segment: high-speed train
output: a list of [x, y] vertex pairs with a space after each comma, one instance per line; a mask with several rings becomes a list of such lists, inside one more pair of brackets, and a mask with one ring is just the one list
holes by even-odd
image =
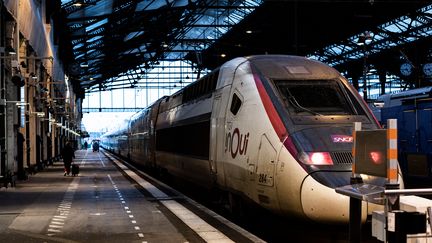
[[[242, 201], [252, 202], [273, 212], [294, 217], [307, 218], [319, 222], [330, 223], [349, 222], [349, 198], [335, 192], [335, 188], [350, 184], [352, 162], [353, 122], [361, 122], [363, 130], [381, 128], [359, 94], [338, 71], [320, 62], [297, 56], [279, 55], [259, 55], [236, 58], [225, 63], [217, 69], [170, 96], [162, 97], [150, 106], [134, 115], [125, 128], [108, 133], [102, 137], [102, 147], [129, 158], [136, 163], [159, 169], [202, 186], [214, 188], [226, 195], [232, 205], [237, 205]], [[370, 176], [363, 176], [364, 183], [384, 186], [386, 179]], [[377, 209], [378, 205], [363, 202], [363, 212], [371, 212]]]

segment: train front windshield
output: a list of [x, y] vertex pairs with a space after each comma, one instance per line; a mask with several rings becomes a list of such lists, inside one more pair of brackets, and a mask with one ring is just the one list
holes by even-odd
[[275, 83], [278, 88], [283, 100], [291, 115], [305, 116], [316, 115], [364, 115], [362, 111], [356, 104], [351, 102], [350, 94], [348, 90], [337, 82], [333, 80], [317, 80], [307, 81], [304, 80], [300, 81], [276, 81]]

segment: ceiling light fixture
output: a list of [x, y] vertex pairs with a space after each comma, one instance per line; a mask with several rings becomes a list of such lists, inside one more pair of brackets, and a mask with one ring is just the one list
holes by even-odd
[[72, 5], [76, 7], [81, 7], [91, 5], [96, 5], [96, 3], [94, 2], [88, 2], [84, 0], [79, 0], [74, 3]]
[[33, 73], [30, 73], [30, 77], [34, 80], [38, 79], [37, 78], [37, 75]]
[[357, 42], [357, 45], [361, 46], [365, 45], [369, 45], [372, 41], [373, 38], [373, 34], [371, 32], [367, 31], [365, 32], [360, 34]]
[[15, 55], [16, 53], [15, 49], [11, 46], [9, 45], [10, 46], [6, 46], [5, 51], [7, 53], [11, 55]]

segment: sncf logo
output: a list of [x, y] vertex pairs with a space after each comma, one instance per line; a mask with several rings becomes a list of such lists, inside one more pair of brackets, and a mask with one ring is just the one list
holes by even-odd
[[331, 135], [331, 140], [332, 138], [333, 143], [351, 143], [353, 142], [353, 138], [352, 136], [344, 135]]

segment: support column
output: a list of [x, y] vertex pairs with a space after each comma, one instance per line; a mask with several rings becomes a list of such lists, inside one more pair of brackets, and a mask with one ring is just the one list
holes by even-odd
[[352, 84], [357, 91], [359, 91], [359, 80], [361, 76], [362, 73], [361, 70], [357, 69], [358, 68], [353, 68], [348, 71], [348, 73], [351, 77], [352, 81]]
[[380, 84], [380, 95], [385, 94], [386, 92], [385, 88], [386, 82], [386, 71], [381, 68], [378, 71], [379, 78]]
[[[6, 90], [5, 77], [5, 59], [0, 59], [0, 97], [1, 101], [0, 110], [0, 176], [3, 176], [5, 172], [6, 158], [6, 138], [5, 140], [6, 134], [6, 95], [5, 88]], [[3, 10], [3, 1], [0, 1], [0, 46], [4, 48], [5, 46], [5, 30], [6, 24], [4, 18], [5, 13]], [[4, 52], [0, 52], [1, 56], [6, 54]]]
[[[3, 139], [5, 139], [4, 146], [2, 146], [2, 156], [3, 160], [1, 168], [2, 172], [1, 175], [8, 177], [14, 175], [18, 171], [17, 158], [17, 132], [19, 124], [18, 120], [17, 105], [11, 101], [17, 101], [19, 97], [18, 87], [12, 82], [12, 75], [17, 72], [17, 67], [13, 65], [14, 61], [17, 57], [11, 56], [6, 62], [3, 68], [2, 83], [2, 97], [5, 103], [4, 115], [5, 113], [4, 122], [4, 135]], [[14, 39], [13, 37], [18, 31], [16, 24], [16, 22], [11, 21], [6, 23], [6, 27], [5, 36], [7, 41], [6, 45], [11, 45], [19, 54], [19, 40]], [[9, 182], [13, 182], [14, 180]]]
[[353, 76], [352, 79], [353, 85], [356, 89], [358, 92], [359, 88], [359, 81], [358, 83], [359, 77], [357, 76]]
[[[349, 221], [349, 237], [350, 243], [361, 243], [362, 221], [362, 200], [358, 199], [359, 198], [350, 197], [349, 206], [350, 210]], [[356, 138], [356, 131], [360, 131], [362, 128], [361, 122], [355, 122], [354, 125], [353, 135], [353, 139], [354, 143], [352, 149], [353, 158], [352, 169], [352, 174], [350, 180], [351, 185], [363, 183], [362, 179], [359, 174], [356, 173], [355, 162], [356, 147], [355, 145], [356, 141], [355, 136]]]

